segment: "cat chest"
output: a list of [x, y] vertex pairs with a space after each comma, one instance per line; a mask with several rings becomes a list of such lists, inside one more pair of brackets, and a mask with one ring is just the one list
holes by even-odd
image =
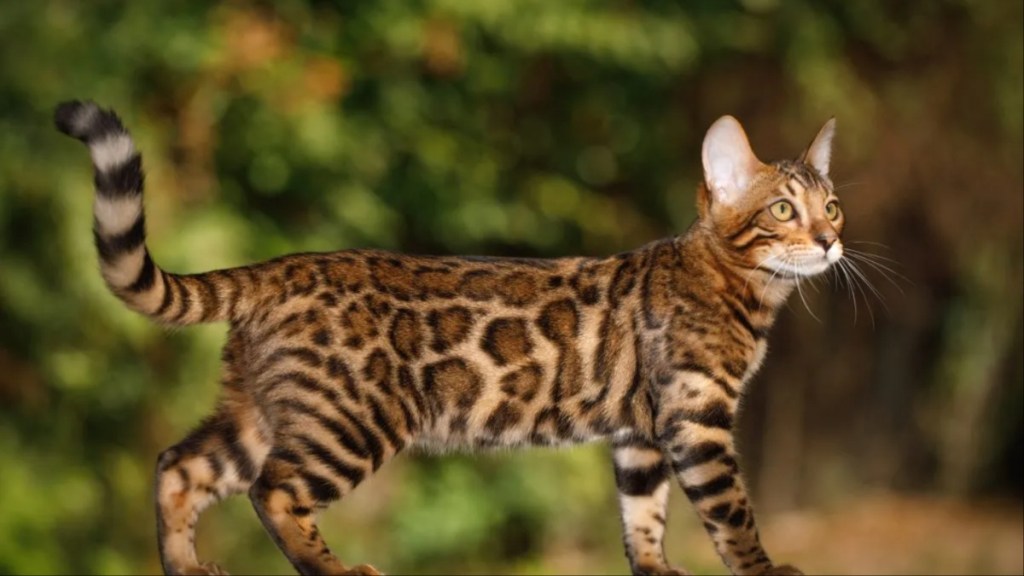
[[750, 381], [761, 367], [767, 354], [768, 348], [766, 339], [759, 339], [755, 345], [753, 350], [750, 355], [750, 360], [742, 378], [742, 383], [745, 384]]

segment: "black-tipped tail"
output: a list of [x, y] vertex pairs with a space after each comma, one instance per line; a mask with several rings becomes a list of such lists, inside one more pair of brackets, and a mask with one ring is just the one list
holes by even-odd
[[101, 271], [109, 288], [131, 308], [163, 322], [180, 325], [228, 319], [229, 305], [219, 296], [226, 290], [217, 280], [228, 277], [229, 273], [181, 276], [163, 271], [153, 262], [145, 243], [145, 217], [143, 207], [144, 175], [141, 158], [130, 135], [114, 111], [102, 108], [90, 101], [68, 101], [58, 105], [53, 116], [58, 130], [87, 144], [93, 161], [96, 196], [94, 207], [94, 236], [99, 255]]
[[111, 110], [102, 109], [95, 102], [74, 100], [61, 103], [57, 106], [54, 118], [57, 129], [63, 133], [87, 143], [115, 134], [126, 134], [127, 132], [117, 115]]

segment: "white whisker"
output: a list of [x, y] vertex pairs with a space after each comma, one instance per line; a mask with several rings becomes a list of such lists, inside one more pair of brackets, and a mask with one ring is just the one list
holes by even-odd
[[873, 311], [866, 292], [862, 286], [860, 278], [855, 272], [852, 262], [848, 259], [844, 258], [838, 262], [841, 265], [850, 287], [850, 291], [854, 301], [855, 307], [855, 320], [856, 318], [856, 293], [859, 292], [864, 301], [869, 314], [873, 329], [875, 325]]
[[[800, 275], [795, 275], [795, 281], [798, 293], [803, 304], [808, 312], [811, 316], [813, 318], [821, 324], [821, 320], [813, 313], [803, 293], [801, 286], [801, 279]], [[789, 259], [787, 259], [786, 264], [791, 266], [792, 265]]]
[[891, 247], [885, 244], [880, 242], [860, 240], [852, 240], [850, 241], [844, 241], [845, 244], [858, 244], [878, 246], [887, 250], [891, 250]]
[[838, 191], [849, 187], [862, 185], [861, 184], [864, 182], [856, 181], [843, 182], [845, 183], [835, 185], [833, 189], [834, 191]]
[[857, 265], [855, 261], [851, 260], [849, 263], [852, 271], [859, 276], [864, 283], [875, 295], [885, 307], [885, 298], [864, 273]]
[[[864, 263], [877, 272], [899, 290], [902, 295], [903, 288], [895, 281], [893, 277], [912, 285], [914, 284], [910, 279], [894, 269], [889, 265], [877, 260], [878, 256], [860, 252], [853, 250], [849, 250], [848, 255], [852, 260]], [[894, 266], [899, 264], [893, 261]]]
[[894, 259], [885, 256], [851, 248], [847, 247], [844, 251], [853, 253], [867, 257], [884, 261], [896, 264], [900, 263]]
[[[850, 273], [852, 278], [856, 279], [855, 284], [861, 293], [869, 312], [872, 322], [872, 327], [874, 327], [874, 320], [873, 311], [868, 298], [868, 292], [869, 290], [882, 305], [888, 311], [884, 298], [881, 294], [859, 268], [853, 260], [846, 260], [846, 266]], [[868, 290], [864, 290], [866, 285]]]
[[848, 292], [854, 307], [854, 323], [856, 323], [858, 310], [856, 296], [852, 286], [852, 282], [849, 277], [848, 273], [845, 269], [843, 260], [840, 260], [836, 263], [840, 266], [837, 267], [837, 284], [839, 281], [839, 273], [842, 273], [846, 286]]
[[910, 280], [901, 274], [877, 263], [861, 259], [855, 256], [851, 259], [853, 260], [862, 263], [870, 267], [891, 284], [902, 294], [904, 293], [902, 287], [891, 277], [893, 276], [907, 283], [912, 284]]

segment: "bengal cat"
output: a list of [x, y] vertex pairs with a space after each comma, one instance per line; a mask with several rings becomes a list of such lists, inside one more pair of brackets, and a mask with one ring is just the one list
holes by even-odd
[[798, 160], [763, 164], [753, 153], [741, 125], [728, 115], [712, 124], [702, 145], [704, 181], [697, 189], [698, 218], [686, 233], [607, 258], [533, 259], [404, 255], [372, 250], [295, 254], [248, 266], [191, 275], [170, 274], [155, 264], [145, 244], [142, 159], [117, 115], [90, 102], [61, 103], [55, 114], [58, 129], [88, 144], [95, 171], [94, 234], [103, 277], [111, 290], [131, 308], [169, 326], [221, 321], [231, 324], [223, 354], [222, 397], [213, 415], [178, 444], [160, 454], [156, 471], [156, 511], [160, 558], [167, 574], [222, 574], [218, 565], [198, 561], [194, 544], [194, 524], [207, 505], [246, 489], [260, 520], [296, 569], [302, 574], [378, 574], [370, 565], [346, 567], [330, 552], [316, 526], [317, 512], [345, 495], [407, 446], [473, 447], [568, 444], [604, 438], [611, 440], [626, 554], [633, 574], [684, 574], [666, 562], [663, 544], [670, 476], [676, 478], [695, 507], [727, 568], [737, 574], [800, 574], [795, 568], [773, 564], [760, 542], [748, 494], [738, 468], [732, 430], [742, 391], [765, 357], [767, 333], [798, 279], [820, 274], [841, 259], [843, 216], [828, 175], [834, 122], [830, 119]]

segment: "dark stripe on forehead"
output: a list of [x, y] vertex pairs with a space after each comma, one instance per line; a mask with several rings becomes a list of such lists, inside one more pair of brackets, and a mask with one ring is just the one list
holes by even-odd
[[826, 185], [825, 181], [814, 168], [802, 162], [798, 162], [789, 160], [782, 160], [773, 164], [781, 173], [791, 179], [797, 180], [800, 184], [806, 188], [810, 188], [818, 186], [825, 187]]
[[804, 189], [806, 191], [814, 187], [813, 178], [806, 170], [797, 169], [793, 171], [791, 178], [797, 181]]

